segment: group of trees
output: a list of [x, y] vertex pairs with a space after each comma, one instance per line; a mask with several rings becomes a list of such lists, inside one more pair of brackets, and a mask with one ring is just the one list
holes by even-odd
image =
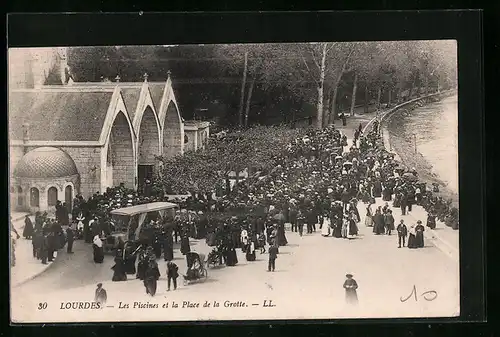
[[213, 191], [218, 188], [226, 188], [230, 175], [248, 169], [250, 174], [257, 171], [267, 172], [278, 164], [278, 157], [290, 142], [298, 136], [299, 131], [282, 126], [259, 126], [232, 132], [219, 137], [211, 137], [205, 148], [197, 151], [191, 151], [172, 157], [159, 157], [161, 168], [155, 183], [155, 188], [168, 194], [182, 194], [190, 192], [204, 193]]
[[[98, 81], [104, 78], [114, 79], [118, 73], [122, 81], [141, 81], [144, 73], [148, 73], [148, 78], [153, 81], [166, 79], [168, 70], [172, 72], [177, 96], [183, 110], [195, 110], [197, 106], [193, 102], [198, 100], [198, 106], [210, 102], [224, 103], [228, 108], [228, 115], [221, 116], [241, 126], [247, 126], [277, 116], [258, 118], [259, 112], [252, 113], [253, 107], [272, 106], [276, 110], [275, 115], [281, 116], [284, 122], [299, 116], [305, 104], [314, 105], [317, 127], [322, 127], [330, 122], [337, 116], [340, 98], [348, 97], [351, 101], [350, 110], [353, 114], [361, 91], [364, 95], [363, 103], [368, 104], [371, 100], [378, 104], [383, 101], [389, 104], [405, 96], [412, 96], [420, 93], [420, 88], [433, 91], [455, 86], [457, 81], [457, 54], [455, 41], [444, 40], [440, 41], [427, 41], [338, 42], [242, 44], [218, 45], [152, 46], [116, 47], [85, 47], [71, 48], [67, 57], [75, 81]], [[195, 111], [182, 111], [185, 117], [191, 117]], [[187, 92], [199, 92], [204, 94], [188, 95]]]

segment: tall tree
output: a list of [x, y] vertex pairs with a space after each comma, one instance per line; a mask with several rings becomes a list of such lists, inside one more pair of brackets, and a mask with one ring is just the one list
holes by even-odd
[[240, 100], [238, 118], [240, 128], [241, 127], [243, 126], [243, 110], [245, 91], [247, 74], [248, 70], [248, 51], [244, 51], [244, 63], [243, 74], [241, 90]]

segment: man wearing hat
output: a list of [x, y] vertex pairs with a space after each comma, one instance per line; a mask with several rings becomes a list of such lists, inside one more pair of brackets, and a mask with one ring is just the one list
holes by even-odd
[[100, 304], [101, 306], [101, 308], [103, 308], [107, 300], [107, 293], [105, 289], [103, 288], [102, 287], [102, 283], [98, 283], [97, 286], [95, 293], [94, 301]]
[[399, 224], [396, 229], [398, 234], [398, 239], [399, 247], [397, 248], [401, 248], [401, 243], [403, 247], [405, 246], [405, 242], [408, 231], [403, 219], [401, 219]]

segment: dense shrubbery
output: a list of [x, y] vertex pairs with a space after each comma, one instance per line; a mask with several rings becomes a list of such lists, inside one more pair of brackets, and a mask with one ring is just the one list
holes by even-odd
[[225, 182], [231, 172], [240, 172], [248, 168], [252, 171], [267, 171], [276, 166], [283, 151], [290, 142], [297, 137], [301, 130], [293, 130], [283, 126], [266, 127], [260, 126], [243, 130], [234, 131], [224, 135], [212, 136], [204, 149], [197, 151], [189, 151], [171, 158], [162, 157], [158, 158], [161, 162], [161, 169], [154, 182], [154, 188], [162, 190], [168, 194], [184, 194], [190, 192], [207, 192], [214, 191], [218, 188], [224, 188]]

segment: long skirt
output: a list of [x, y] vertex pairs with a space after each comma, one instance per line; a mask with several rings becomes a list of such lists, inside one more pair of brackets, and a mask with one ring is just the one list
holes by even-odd
[[374, 226], [373, 225], [373, 221], [372, 216], [368, 215], [366, 215], [365, 220], [365, 226], [370, 227]]
[[410, 233], [409, 235], [407, 247], [411, 249], [419, 248], [417, 246], [416, 238], [414, 234]]
[[144, 280], [147, 268], [148, 267], [147, 262], [143, 261], [139, 261], [137, 268], [137, 273], [136, 277], [141, 280]]
[[383, 190], [383, 201], [391, 201], [392, 198], [390, 189], [387, 189]]
[[161, 257], [161, 247], [162, 249], [161, 243], [157, 242], [156, 241], [153, 245], [154, 253], [157, 259]]
[[124, 261], [124, 270], [126, 274], [130, 274], [131, 275], [136, 274], [136, 268], [135, 264], [136, 260], [136, 255], [135, 255], [127, 257]]
[[255, 261], [256, 259], [256, 254], [254, 249], [253, 252], [247, 251], [246, 256], [246, 260], [249, 261]]
[[278, 241], [278, 245], [280, 246], [284, 246], [288, 244], [284, 230], [283, 228], [283, 230], [279, 230], [278, 233], [277, 237]]
[[356, 224], [355, 221], [351, 221], [350, 225], [349, 226], [349, 235], [358, 235], [358, 229]]
[[165, 261], [169, 261], [173, 260], [174, 256], [174, 254], [173, 247], [168, 245], [164, 247], [164, 259]]
[[238, 262], [237, 256], [236, 249], [232, 248], [233, 249], [228, 250], [227, 254], [226, 265], [229, 266], [235, 266]]
[[114, 271], [112, 279], [113, 282], [127, 281], [127, 276], [125, 272], [124, 273], [123, 264], [121, 263], [117, 263], [112, 268]]
[[325, 237], [328, 237], [330, 234], [330, 226], [329, 226], [330, 224], [325, 221], [323, 224], [322, 229], [321, 235]]
[[417, 248], [423, 248], [424, 246], [424, 237], [422, 232], [417, 232], [415, 237], [416, 245]]
[[104, 254], [103, 249], [104, 248], [93, 245], [93, 258], [95, 263], [103, 263], [104, 258]]
[[394, 199], [393, 203], [393, 207], [395, 208], [399, 208], [401, 204], [401, 198], [397, 196]]
[[356, 290], [352, 289], [346, 289], [346, 303], [349, 304], [356, 304], [358, 303], [358, 299]]
[[346, 227], [342, 227], [342, 236], [343, 238], [347, 238], [348, 234], [348, 228]]
[[335, 226], [334, 224], [333, 233], [333, 237], [337, 238], [341, 238], [342, 236], [342, 225], [338, 224], [336, 224]]
[[426, 226], [432, 229], [435, 229], [436, 227], [436, 221], [435, 217], [428, 217]]
[[188, 237], [184, 237], [182, 238], [181, 239], [181, 253], [184, 255], [186, 255], [186, 253], [190, 252], [189, 238]]
[[151, 294], [149, 295], [153, 296], [156, 294], [157, 286], [157, 280], [153, 277], [148, 277], [148, 278], [144, 280], [144, 285], [146, 289], [146, 294]]

